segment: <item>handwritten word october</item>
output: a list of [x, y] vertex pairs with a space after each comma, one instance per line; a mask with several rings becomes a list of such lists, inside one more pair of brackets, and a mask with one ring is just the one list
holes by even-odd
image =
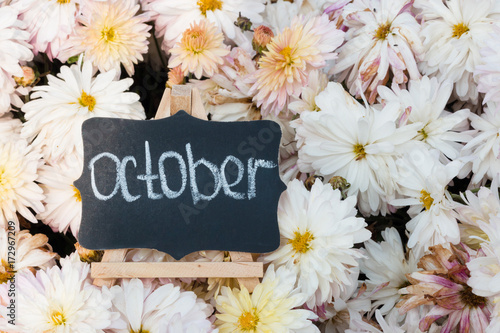
[[[247, 171], [248, 189], [247, 193], [233, 191], [231, 188], [240, 183], [243, 178], [245, 171], [243, 162], [234, 156], [228, 155], [219, 167], [203, 158], [194, 161], [190, 142], [185, 145], [188, 164], [181, 155], [174, 151], [167, 151], [162, 153], [158, 160], [158, 174], [153, 174], [149, 142], [145, 140], [145, 173], [137, 176], [138, 180], [146, 181], [147, 198], [154, 200], [162, 199], [164, 195], [168, 199], [177, 198], [182, 194], [187, 186], [189, 173], [189, 182], [193, 203], [196, 204], [201, 200], [209, 201], [216, 197], [222, 188], [225, 195], [237, 200], [246, 199], [250, 200], [256, 196], [256, 175], [258, 168], [264, 168], [271, 169], [277, 167], [277, 164], [271, 161], [261, 159], [249, 158], [247, 162]], [[137, 162], [134, 156], [127, 156], [120, 160], [115, 154], [104, 152], [94, 156], [88, 164], [91, 171], [91, 186], [95, 197], [103, 202], [113, 198], [121, 189], [121, 195], [128, 203], [138, 200], [141, 196], [140, 194], [134, 195], [129, 192], [126, 175], [126, 166], [130, 163], [136, 168]], [[116, 166], [116, 181], [113, 191], [109, 194], [102, 194], [97, 188], [94, 163], [104, 158], [110, 159]], [[210, 195], [200, 193], [196, 180], [196, 170], [200, 165], [204, 165], [212, 173], [214, 185], [214, 192]], [[177, 160], [182, 182], [180, 189], [174, 191], [168, 186], [164, 163], [169, 158]], [[230, 161], [238, 167], [237, 179], [228, 184], [225, 174], [225, 168]], [[154, 180], [159, 180], [161, 185], [162, 193], [154, 193], [153, 184]]]

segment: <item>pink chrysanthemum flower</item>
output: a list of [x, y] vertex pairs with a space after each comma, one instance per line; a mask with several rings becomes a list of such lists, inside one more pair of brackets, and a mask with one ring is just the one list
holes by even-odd
[[229, 51], [223, 43], [224, 38], [222, 33], [218, 32], [215, 25], [206, 20], [202, 20], [198, 23], [193, 23], [183, 34], [181, 39], [171, 51], [172, 56], [169, 62], [169, 67], [174, 68], [180, 65], [181, 69], [184, 74], [193, 73], [199, 80], [203, 75], [212, 76], [218, 71], [218, 66], [224, 63], [223, 57], [227, 55]]
[[267, 45], [268, 51], [264, 51], [264, 55], [259, 62], [259, 68], [254, 74], [253, 78], [255, 82], [251, 89], [250, 93], [258, 92], [253, 99], [261, 109], [262, 115], [267, 115], [272, 112], [277, 115], [282, 111], [290, 96], [298, 97], [303, 89], [308, 83], [309, 73], [314, 69], [325, 67], [325, 61], [337, 57], [333, 52], [343, 41], [343, 32], [336, 29], [335, 23], [330, 22], [327, 15], [323, 15], [309, 20], [303, 17], [298, 17], [293, 20], [290, 27], [285, 28], [283, 32], [272, 38], [271, 42]]
[[344, 24], [349, 28], [346, 34], [346, 42], [339, 50], [339, 59], [333, 70], [333, 74], [340, 74], [339, 81], [345, 80], [351, 94], [359, 97], [363, 93], [367, 94], [370, 103], [374, 103], [377, 95], [377, 86], [386, 84], [391, 77], [393, 84], [405, 84], [410, 79], [416, 80], [421, 76], [417, 67], [416, 60], [420, 57], [422, 50], [422, 44], [419, 35], [420, 27], [411, 12], [411, 0], [372, 0], [366, 1], [356, 0], [344, 7], [343, 12]]
[[118, 79], [120, 72], [120, 64], [122, 64], [129, 75], [134, 75], [134, 64], [143, 60], [142, 54], [147, 53], [150, 26], [145, 23], [149, 20], [149, 16], [144, 14], [136, 15], [140, 7], [135, 0], [108, 0], [106, 1], [87, 1], [82, 8], [82, 12], [78, 20], [79, 25], [75, 28], [75, 35], [69, 39], [65, 50], [60, 57], [63, 61], [72, 56], [85, 52], [85, 58], [90, 61], [102, 72], [109, 71], [114, 68]]
[[493, 308], [489, 299], [475, 294], [472, 288], [466, 284], [471, 276], [466, 264], [479, 255], [475, 251], [462, 244], [457, 246], [449, 244], [449, 249], [439, 245], [430, 248], [431, 253], [422, 257], [418, 266], [424, 270], [406, 275], [411, 285], [399, 291], [403, 294], [403, 299], [398, 305], [400, 313], [405, 313], [411, 309], [424, 304], [433, 306], [425, 317], [420, 320], [419, 327], [421, 331], [427, 331], [434, 322], [441, 318], [445, 318], [441, 332], [449, 332], [458, 328], [459, 333], [479, 333], [484, 332], [490, 321], [491, 312]]

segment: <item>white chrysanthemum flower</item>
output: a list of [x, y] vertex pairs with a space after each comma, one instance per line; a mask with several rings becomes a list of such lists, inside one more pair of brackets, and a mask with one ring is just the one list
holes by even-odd
[[362, 315], [370, 310], [370, 299], [365, 296], [363, 290], [358, 289], [359, 267], [354, 267], [348, 275], [349, 282], [344, 289], [340, 290], [339, 294], [322, 306], [315, 308], [319, 315], [321, 321], [325, 321], [321, 325], [322, 332], [329, 333], [344, 333], [348, 328], [352, 326], [354, 322], [362, 320]]
[[78, 179], [82, 171], [82, 166], [73, 167], [64, 165], [59, 166], [55, 165], [53, 166], [45, 165], [40, 168], [38, 181], [41, 187], [44, 191], [45, 198], [43, 201], [45, 210], [37, 215], [37, 218], [51, 227], [54, 232], [66, 233], [70, 228], [72, 234], [77, 237], [81, 221], [82, 211], [81, 195], [79, 190], [72, 183]]
[[252, 333], [269, 332], [308, 333], [319, 332], [318, 328], [310, 321], [317, 318], [311, 311], [303, 309], [295, 309], [304, 303], [306, 296], [298, 291], [295, 287], [296, 275], [283, 267], [278, 268], [275, 273], [274, 265], [270, 265], [267, 270], [262, 282], [258, 284], [251, 295], [246, 288], [238, 289], [222, 288], [222, 294], [216, 299], [218, 311], [216, 325], [221, 333]]
[[29, 38], [29, 33], [23, 30], [25, 24], [17, 19], [18, 12], [13, 7], [0, 7], [0, 50], [2, 50], [0, 53], [0, 115], [10, 111], [10, 104], [13, 102], [16, 83], [12, 76], [23, 77], [23, 71], [21, 67], [20, 62], [32, 60], [33, 54], [30, 49], [30, 45], [26, 42]]
[[489, 223], [490, 219], [490, 216], [500, 216], [500, 200], [498, 190], [498, 178], [491, 183], [491, 189], [486, 187], [480, 187], [476, 195], [471, 191], [466, 191], [465, 194], [461, 194], [463, 200], [465, 204], [461, 204], [457, 203], [455, 210], [458, 214], [458, 219], [461, 223], [459, 225], [461, 237], [461, 241], [474, 249], [479, 249], [481, 243], [489, 238], [481, 228], [481, 224], [478, 222]]
[[[58, 257], [56, 253], [52, 252], [52, 248], [48, 243], [48, 236], [41, 234], [31, 235], [28, 230], [24, 230], [15, 233], [15, 235], [0, 227], [0, 244], [4, 244], [0, 250], [0, 284], [6, 282], [17, 274], [27, 270], [32, 271], [36, 268], [47, 268], [55, 265], [54, 259]], [[10, 267], [9, 262], [12, 262], [12, 256], [8, 254], [13, 252], [8, 250], [8, 244], [12, 242], [14, 237], [16, 253], [14, 267]]]
[[[16, 314], [16, 325], [12, 328], [18, 328], [22, 332], [47, 333], [76, 332], [103, 333], [105, 329], [111, 326], [119, 315], [111, 311], [111, 293], [105, 288], [101, 289], [92, 285], [89, 274], [90, 265], [80, 261], [79, 255], [75, 253], [61, 260], [61, 268], [55, 266], [46, 270], [37, 271], [36, 275], [30, 272], [20, 274], [16, 276], [17, 291]], [[6, 318], [6, 305], [1, 304], [0, 309], [0, 317]], [[0, 330], [9, 330], [11, 326], [0, 325]], [[3, 284], [0, 288], [6, 288], [8, 284]]]
[[144, 109], [139, 101], [139, 95], [131, 92], [124, 92], [132, 85], [133, 80], [129, 78], [114, 82], [115, 71], [106, 72], [93, 77], [91, 63], [87, 61], [69, 67], [63, 66], [57, 77], [48, 75], [48, 85], [35, 87], [32, 96], [32, 100], [24, 105], [22, 109], [25, 113], [26, 122], [22, 131], [22, 136], [33, 142], [34, 146], [41, 149], [46, 160], [52, 164], [59, 164], [63, 159], [76, 164], [83, 159], [83, 144], [81, 134], [81, 126], [84, 120], [94, 117], [104, 117], [134, 119], [145, 119]]
[[145, 8], [158, 15], [155, 22], [157, 35], [163, 36], [164, 41], [162, 46], [166, 51], [173, 46], [190, 24], [206, 18], [220, 28], [228, 38], [233, 39], [242, 32], [233, 24], [240, 15], [250, 19], [253, 24], [257, 24], [263, 21], [260, 14], [264, 9], [264, 0], [183, 0], [182, 5], [176, 0], [146, 0]]
[[272, 29], [275, 35], [284, 30], [296, 16], [305, 14], [300, 11], [301, 7], [299, 1], [292, 2], [284, 0], [279, 0], [274, 3], [269, 2], [266, 6], [263, 14], [263, 18], [264, 24]]
[[207, 318], [214, 312], [211, 306], [200, 299], [191, 291], [181, 291], [179, 287], [169, 283], [161, 286], [156, 282], [144, 284], [140, 279], [122, 280], [121, 286], [113, 286], [110, 290], [113, 295], [113, 309], [120, 313], [121, 321], [125, 323], [124, 327], [112, 329], [108, 332], [118, 333], [141, 332], [174, 332], [179, 333], [202, 332], [212, 332], [212, 324]]
[[412, 219], [405, 225], [410, 233], [408, 245], [416, 254], [422, 254], [430, 246], [445, 243], [457, 244], [460, 240], [460, 235], [456, 215], [453, 209], [454, 205], [447, 187], [451, 180], [456, 177], [463, 164], [457, 160], [444, 165], [439, 161], [439, 154], [437, 150], [430, 151], [426, 149], [415, 149], [398, 160], [398, 173], [394, 176], [400, 187], [399, 192], [404, 198], [392, 200], [390, 204], [400, 207], [409, 206], [408, 213]]
[[12, 113], [8, 112], [0, 116], [0, 144], [6, 143], [10, 141], [14, 142], [20, 139], [20, 135], [22, 127], [22, 122], [18, 119], [13, 117]]
[[19, 17], [26, 25], [26, 30], [30, 35], [28, 42], [33, 45], [33, 51], [36, 56], [39, 52], [46, 53], [49, 59], [57, 58], [64, 44], [74, 29], [76, 23], [76, 17], [80, 0], [14, 0], [10, 5], [19, 10]]
[[307, 306], [311, 308], [324, 303], [339, 295], [333, 295], [348, 287], [351, 282], [348, 277], [351, 267], [358, 265], [356, 258], [362, 257], [361, 252], [353, 248], [354, 244], [365, 241], [370, 238], [371, 233], [366, 229], [366, 224], [363, 218], [356, 218], [356, 198], [351, 196], [342, 201], [340, 190], [333, 190], [330, 184], [323, 185], [320, 180], [316, 181], [309, 192], [299, 180], [293, 180], [281, 197], [278, 206], [278, 219], [281, 237], [281, 245], [277, 250], [263, 257], [264, 262], [272, 262], [276, 267], [285, 266], [296, 274], [297, 278], [296, 284], [300, 291], [307, 296]]
[[39, 185], [35, 183], [38, 177], [37, 173], [39, 168], [43, 163], [41, 159], [41, 154], [33, 150], [31, 146], [28, 146], [23, 139], [14, 142], [0, 143], [0, 228], [7, 228], [8, 221], [12, 221], [16, 222], [16, 229], [19, 229], [17, 213], [33, 223], [38, 223], [30, 208], [36, 213], [42, 212], [44, 209], [42, 202], [44, 198], [43, 192]]
[[399, 116], [399, 105], [393, 104], [385, 106], [380, 110], [370, 107], [364, 107], [353, 98], [337, 83], [330, 82], [325, 90], [316, 97], [316, 105], [322, 110], [318, 112], [302, 112], [299, 119], [291, 123], [296, 128], [299, 151], [298, 165], [302, 172], [316, 172], [329, 178], [333, 176], [340, 176], [346, 179], [351, 185], [347, 193], [358, 197], [358, 209], [364, 214], [374, 214], [380, 211], [385, 214], [387, 207], [387, 199], [395, 196], [395, 184], [393, 178], [396, 169], [395, 158], [404, 151], [411, 139], [416, 136], [419, 124], [412, 124], [397, 128], [396, 123]]
[[61, 58], [65, 61], [68, 57], [77, 55], [84, 52], [86, 59], [90, 61], [103, 73], [115, 69], [117, 79], [120, 75], [120, 64], [122, 64], [129, 75], [134, 75], [134, 64], [143, 60], [142, 54], [147, 53], [149, 32], [151, 26], [145, 23], [150, 19], [148, 15], [144, 14], [136, 15], [140, 8], [136, 0], [108, 0], [104, 1], [86, 1], [81, 8], [81, 13], [78, 17], [78, 23], [73, 34], [65, 45], [65, 51], [61, 53]]
[[435, 78], [429, 79], [426, 75], [420, 80], [411, 80], [407, 91], [394, 86], [394, 92], [384, 86], [379, 87], [378, 92], [381, 98], [384, 103], [399, 103], [402, 110], [399, 126], [402, 126], [406, 124], [419, 123], [418, 135], [414, 138], [427, 144], [429, 148], [433, 148], [439, 150], [443, 157], [453, 160], [457, 158], [463, 146], [462, 144], [467, 142], [473, 137], [467, 133], [468, 125], [468, 118], [470, 111], [466, 109], [456, 111], [452, 113], [444, 110], [452, 92], [453, 86], [452, 81], [446, 81], [441, 83]]
[[478, 91], [473, 75], [477, 65], [481, 63], [480, 49], [484, 46], [485, 40], [489, 38], [494, 22], [500, 20], [500, 4], [495, 0], [478, 0], [474, 1], [462, 0], [416, 0], [414, 6], [421, 10], [422, 24], [421, 34], [424, 38], [425, 57], [420, 64], [423, 74], [436, 76], [441, 80], [448, 79], [455, 83], [455, 92], [460, 100], [471, 100], [476, 104], [478, 100]]
[[470, 277], [467, 284], [473, 288], [474, 294], [485, 297], [500, 297], [500, 219], [500, 215], [495, 216], [491, 215], [488, 222], [479, 221], [477, 222], [480, 227], [485, 233], [486, 237], [481, 244], [480, 255], [474, 258], [469, 262], [467, 263], [467, 267], [470, 271]]
[[328, 79], [327, 75], [322, 72], [318, 70], [312, 70], [309, 76], [308, 84], [302, 88], [300, 99], [297, 99], [289, 104], [288, 108], [291, 112], [295, 114], [299, 114], [304, 111], [318, 111], [319, 109], [316, 104], [315, 100], [317, 95], [323, 91], [326, 87], [328, 83]]
[[500, 54], [500, 44], [496, 41], [500, 40], [500, 27], [498, 23], [494, 25], [493, 30], [494, 31], [486, 41], [486, 46], [480, 50], [482, 61], [480, 65], [476, 66], [474, 73], [474, 77], [476, 78], [478, 85], [478, 91], [485, 94], [483, 103], [490, 101], [500, 103], [500, 57], [497, 56]]
[[422, 51], [421, 40], [419, 36], [420, 27], [411, 12], [411, 0], [355, 0], [350, 4], [346, 5], [343, 9], [343, 24], [348, 27], [346, 34], [346, 42], [339, 50], [339, 58], [332, 71], [336, 74], [340, 74], [340, 80], [347, 78], [346, 82], [351, 94], [358, 96], [367, 93], [370, 104], [375, 102], [378, 86], [386, 84], [391, 77], [393, 85], [406, 83], [410, 79], [420, 79], [416, 61], [420, 58]]
[[367, 279], [364, 281], [367, 285], [369, 290], [377, 291], [372, 294], [371, 299], [373, 300], [372, 309], [379, 309], [383, 315], [389, 313], [394, 307], [400, 298], [398, 290], [405, 287], [408, 283], [406, 275], [414, 272], [418, 270], [417, 265], [419, 258], [417, 258], [414, 252], [410, 250], [405, 255], [405, 250], [398, 232], [395, 228], [386, 228], [382, 233], [383, 242], [378, 243], [372, 240], [368, 240], [364, 244], [366, 252], [365, 255], [367, 257], [360, 260], [360, 266], [361, 272], [365, 274]]
[[464, 171], [460, 176], [463, 176], [472, 170], [471, 184], [482, 184], [488, 179], [493, 179], [500, 171], [500, 103], [490, 102], [485, 107], [483, 113], [479, 116], [475, 114], [470, 114], [471, 126], [478, 131], [474, 138], [466, 144], [461, 153], [468, 162]]

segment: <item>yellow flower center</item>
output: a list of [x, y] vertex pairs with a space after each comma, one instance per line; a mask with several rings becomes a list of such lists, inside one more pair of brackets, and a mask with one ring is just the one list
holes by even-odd
[[434, 200], [431, 196], [430, 193], [424, 190], [421, 190], [421, 194], [420, 201], [424, 206], [426, 210], [429, 210]]
[[309, 250], [311, 249], [311, 243], [313, 239], [314, 241], [314, 236], [308, 231], [302, 234], [298, 231], [295, 231], [294, 234], [295, 235], [294, 239], [290, 239], [287, 244], [291, 244], [293, 249], [296, 253], [305, 253]]
[[73, 195], [77, 202], [81, 202], [82, 198], [81, 200], [81, 194], [79, 190], [73, 185], [71, 185], [73, 189], [74, 193], [74, 195]]
[[109, 27], [104, 27], [102, 31], [101, 32], [101, 38], [105, 40], [107, 42], [112, 42], [115, 40], [116, 34], [116, 33], [113, 27], [107, 28]]
[[53, 311], [51, 315], [51, 319], [53, 324], [57, 326], [63, 325], [66, 323], [66, 319], [64, 315], [64, 314], [59, 311]]
[[93, 111], [96, 104], [96, 101], [94, 97], [90, 95], [89, 95], [84, 91], [82, 89], [82, 94], [80, 98], [78, 100], [81, 106], [85, 107], [89, 107], [88, 108], [89, 111]]
[[354, 147], [354, 152], [356, 157], [355, 160], [358, 161], [364, 158], [365, 158], [366, 154], [365, 149], [364, 151], [364, 146], [360, 144], [356, 144]]
[[426, 140], [428, 138], [428, 134], [425, 130], [425, 127], [418, 131], [418, 133], [422, 136], [422, 140]]
[[463, 34], [468, 32], [470, 30], [468, 26], [467, 26], [463, 23], [459, 23], [453, 26], [453, 33], [452, 37], [459, 39]]
[[207, 40], [205, 32], [202, 27], [198, 26], [193, 26], [185, 31], [181, 40], [182, 45], [184, 45], [187, 51], [191, 52], [194, 54], [199, 54], [203, 52], [206, 48]]
[[281, 50], [280, 53], [280, 54], [284, 56], [285, 62], [288, 66], [292, 64], [293, 62], [291, 54], [292, 54], [292, 50], [290, 46], [287, 46]]
[[219, 0], [198, 0], [197, 3], [200, 9], [201, 13], [205, 16], [207, 11], [213, 11], [218, 9], [218, 10], [222, 9], [222, 6], [223, 2]]
[[1, 261], [0, 272], [0, 284], [6, 283], [8, 281], [15, 275], [15, 272], [11, 267], [9, 263], [2, 259]]
[[240, 317], [238, 319], [238, 328], [243, 331], [254, 331], [256, 328], [259, 321], [258, 317], [255, 313], [255, 309], [251, 312], [247, 311], [242, 313]]
[[60, 4], [67, 4], [71, 2], [71, 0], [58, 0], [56, 1]]
[[131, 329], [130, 332], [131, 333], [149, 333], [149, 331], [147, 330], [143, 330], [142, 325], [141, 328], [137, 331]]
[[381, 24], [377, 29], [375, 32], [375, 34], [374, 38], [380, 40], [385, 40], [387, 36], [391, 31], [391, 27], [390, 23], [385, 23], [387, 24]]

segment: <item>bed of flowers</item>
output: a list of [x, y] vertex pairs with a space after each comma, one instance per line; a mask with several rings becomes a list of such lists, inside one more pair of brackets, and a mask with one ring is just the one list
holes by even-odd
[[[500, 0], [0, 0], [0, 332], [127, 332], [131, 333], [252, 332], [500, 332]], [[83, 169], [82, 121], [92, 117], [153, 119], [165, 87], [185, 84], [198, 88], [210, 121], [274, 120], [282, 127], [279, 173], [287, 188], [281, 196], [277, 212], [282, 244], [275, 252], [258, 255], [265, 266], [265, 276], [251, 294], [234, 279], [121, 279], [112, 288], [93, 286], [89, 263], [101, 260], [102, 252], [86, 250], [77, 243], [82, 211], [81, 195], [73, 185]], [[147, 249], [130, 249], [125, 261], [174, 261], [168, 254]], [[228, 252], [200, 251], [181, 260], [227, 262]], [[9, 314], [14, 279], [16, 309], [15, 322]], [[15, 266], [9, 257], [15, 243]]]

